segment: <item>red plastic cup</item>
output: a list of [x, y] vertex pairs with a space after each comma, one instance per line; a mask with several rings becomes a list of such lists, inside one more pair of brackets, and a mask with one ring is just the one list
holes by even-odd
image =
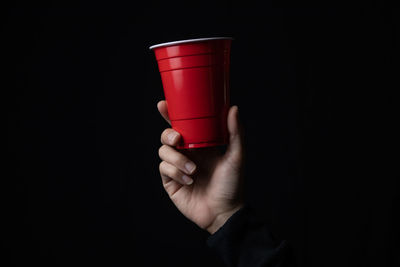
[[154, 50], [161, 77], [170, 120], [173, 129], [180, 133], [182, 137], [182, 141], [176, 148], [181, 149], [196, 148], [223, 145], [228, 144], [227, 116], [229, 109], [229, 80], [230, 52], [232, 37], [216, 37], [212, 38], [191, 39], [154, 45], [149, 48]]

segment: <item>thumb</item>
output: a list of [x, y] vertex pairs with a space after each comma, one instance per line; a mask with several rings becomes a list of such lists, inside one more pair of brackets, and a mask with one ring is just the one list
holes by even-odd
[[232, 106], [229, 111], [227, 118], [227, 125], [229, 136], [229, 144], [225, 156], [234, 164], [239, 166], [242, 162], [244, 150], [243, 133], [241, 125], [239, 119], [239, 115], [238, 106]]

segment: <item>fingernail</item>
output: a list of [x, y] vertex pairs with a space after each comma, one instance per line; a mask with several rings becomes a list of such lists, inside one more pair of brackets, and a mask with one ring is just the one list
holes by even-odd
[[193, 179], [186, 175], [183, 175], [182, 180], [183, 180], [185, 184], [189, 185], [193, 183]]
[[168, 136], [168, 138], [170, 142], [170, 143], [174, 143], [175, 140], [178, 135], [177, 133], [170, 133]]
[[194, 163], [190, 162], [186, 162], [188, 163], [185, 163], [185, 167], [188, 172], [191, 173], [194, 171], [195, 167], [196, 167]]

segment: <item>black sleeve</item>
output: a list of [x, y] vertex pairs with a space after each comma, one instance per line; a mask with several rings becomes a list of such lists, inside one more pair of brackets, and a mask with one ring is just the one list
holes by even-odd
[[292, 255], [289, 251], [289, 247], [287, 241], [277, 242], [268, 229], [267, 225], [262, 221], [258, 219], [255, 213], [249, 206], [245, 206], [230, 217], [225, 224], [212, 235], [208, 237], [207, 244], [211, 249], [219, 255], [228, 267], [259, 267], [263, 266], [280, 267], [292, 266]]

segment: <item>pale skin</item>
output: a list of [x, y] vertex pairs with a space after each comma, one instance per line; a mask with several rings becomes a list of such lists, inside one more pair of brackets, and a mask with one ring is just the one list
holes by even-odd
[[[213, 234], [237, 211], [243, 206], [243, 170], [244, 160], [243, 131], [239, 121], [237, 106], [232, 106], [229, 111], [227, 121], [229, 136], [229, 144], [225, 147], [221, 146], [215, 147], [178, 150], [176, 147], [181, 138], [180, 134], [171, 128], [165, 129], [161, 135], [161, 141], [162, 145], [159, 150], [159, 156], [161, 160], [159, 167], [162, 183], [171, 200], [181, 213], [201, 228]], [[156, 106], [164, 119], [170, 124], [166, 101], [160, 101]]]

